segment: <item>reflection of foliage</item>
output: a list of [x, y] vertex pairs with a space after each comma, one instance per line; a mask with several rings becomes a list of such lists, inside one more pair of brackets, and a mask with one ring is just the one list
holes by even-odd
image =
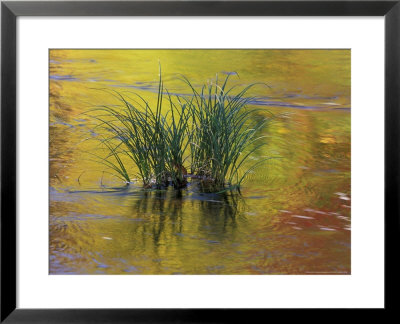
[[[112, 170], [116, 175], [127, 183], [131, 182], [127, 161], [133, 162], [137, 168], [145, 189], [151, 188], [153, 183], [157, 189], [167, 187], [170, 182], [177, 190], [187, 186], [187, 178], [192, 178], [205, 192], [217, 192], [225, 190], [226, 186], [230, 189], [239, 189], [242, 182], [249, 173], [269, 158], [262, 158], [250, 166], [246, 165], [249, 159], [265, 143], [260, 141], [263, 137], [257, 135], [266, 124], [267, 118], [255, 118], [257, 110], [246, 108], [252, 98], [246, 98], [245, 94], [254, 84], [249, 85], [236, 94], [233, 94], [234, 87], [227, 89], [228, 75], [222, 85], [218, 85], [218, 77], [215, 84], [204, 85], [198, 92], [187, 79], [183, 77], [192, 92], [191, 96], [170, 95], [164, 87], [160, 74], [156, 106], [152, 108], [148, 101], [139, 96], [138, 100], [126, 97], [117, 92], [109, 92], [120, 102], [119, 106], [103, 106], [90, 110], [99, 123], [96, 127], [103, 129], [108, 136], [102, 138], [101, 142], [110, 154], [99, 161]], [[191, 175], [186, 171], [190, 169]], [[167, 103], [167, 109], [163, 103]]]
[[228, 224], [231, 224], [232, 228], [236, 228], [236, 219], [240, 214], [241, 207], [243, 207], [243, 200], [240, 196], [233, 194], [226, 193], [220, 196], [220, 201], [213, 202], [207, 201], [200, 201], [200, 209], [203, 214], [209, 216], [202, 219], [207, 225], [211, 225], [214, 227], [216, 222], [220, 222], [220, 228], [221, 232], [225, 232]]
[[[134, 214], [147, 220], [143, 222], [138, 222], [135, 231], [141, 228], [140, 232], [144, 235], [149, 234], [153, 239], [153, 244], [158, 245], [161, 239], [163, 234], [167, 233], [179, 236], [190, 234], [185, 232], [185, 224], [192, 223], [196, 217], [196, 222], [199, 221], [199, 226], [205, 228], [212, 227], [215, 232], [219, 235], [224, 236], [228, 229], [235, 230], [237, 225], [237, 217], [245, 217], [240, 213], [244, 206], [243, 198], [236, 194], [230, 194], [226, 193], [215, 195], [208, 197], [197, 197], [202, 199], [189, 198], [184, 196], [182, 190], [169, 190], [165, 191], [160, 191], [144, 192], [142, 197], [134, 201], [132, 208]], [[192, 211], [195, 206], [198, 206], [200, 212], [188, 213], [188, 209]], [[187, 207], [189, 203], [192, 207]], [[200, 214], [200, 219], [197, 218]], [[145, 242], [145, 237], [142, 241]]]

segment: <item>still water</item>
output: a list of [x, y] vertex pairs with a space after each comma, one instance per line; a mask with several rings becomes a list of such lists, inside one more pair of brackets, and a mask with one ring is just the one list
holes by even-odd
[[[49, 252], [50, 274], [350, 274], [351, 222], [350, 163], [351, 159], [350, 66], [350, 51], [346, 50], [50, 50], [50, 180]], [[109, 93], [98, 89], [112, 89], [124, 93], [136, 92], [150, 101], [156, 101], [160, 61], [165, 86], [171, 93], [185, 94], [190, 92], [180, 79], [183, 74], [196, 86], [200, 87], [207, 82], [231, 74], [230, 84], [243, 87], [256, 82], [261, 84], [251, 89], [252, 105], [261, 109], [260, 116], [274, 116], [263, 132], [266, 144], [255, 160], [262, 156], [280, 157], [258, 168], [245, 179], [241, 193], [204, 194], [193, 185], [184, 190], [142, 191], [139, 182], [126, 186], [94, 159], [92, 153], [104, 154], [97, 139], [102, 135], [85, 112], [98, 105], [110, 105], [116, 102]]]

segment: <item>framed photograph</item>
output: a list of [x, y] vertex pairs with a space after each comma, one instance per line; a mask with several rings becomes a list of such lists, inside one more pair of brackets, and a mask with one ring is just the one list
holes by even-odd
[[2, 1], [1, 9], [1, 321], [6, 323], [233, 322], [278, 309], [365, 309], [394, 310], [393, 295], [399, 281], [392, 261], [399, 243], [398, 167], [399, 163], [399, 109], [400, 5], [398, 1], [52, 1]]

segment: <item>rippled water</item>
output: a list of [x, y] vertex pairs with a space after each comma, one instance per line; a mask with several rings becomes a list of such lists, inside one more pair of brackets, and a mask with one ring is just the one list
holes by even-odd
[[[50, 56], [50, 273], [55, 274], [350, 274], [351, 205], [350, 178], [350, 51], [344, 50], [51, 50]], [[150, 100], [156, 100], [159, 60], [162, 66], [165, 85], [171, 93], [186, 94], [188, 89], [179, 79], [181, 73], [198, 86], [219, 75], [231, 74], [231, 84], [241, 86], [256, 82], [269, 84], [254, 87], [249, 95], [258, 97], [251, 104], [263, 108], [260, 117], [274, 115], [273, 121], [263, 131], [267, 145], [254, 159], [264, 156], [280, 156], [249, 175], [243, 185], [242, 194], [201, 194], [194, 185], [182, 191], [171, 190], [152, 192], [142, 192], [139, 182], [126, 187], [91, 157], [90, 153], [99, 150], [98, 141], [91, 140], [100, 136], [89, 118], [83, 113], [95, 105], [112, 104], [114, 99], [100, 88], [137, 92]]]

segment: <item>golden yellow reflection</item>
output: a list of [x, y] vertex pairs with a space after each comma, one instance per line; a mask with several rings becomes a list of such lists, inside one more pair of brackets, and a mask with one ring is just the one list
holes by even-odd
[[[351, 195], [350, 188], [351, 143], [350, 120], [350, 50], [50, 50], [50, 270], [50, 274], [350, 274]], [[160, 62], [165, 87], [172, 93], [184, 95], [190, 93], [181, 79], [182, 74], [198, 87], [220, 76], [231, 74], [230, 84], [242, 87], [252, 83], [261, 83], [249, 91], [253, 107], [262, 108], [259, 117], [274, 115], [273, 119], [262, 132], [267, 145], [252, 158], [256, 160], [264, 156], [280, 156], [248, 174], [240, 193], [204, 194], [192, 186], [182, 190], [143, 191], [138, 182], [127, 186], [94, 159], [91, 153], [104, 154], [97, 138], [102, 135], [86, 112], [95, 106], [115, 104], [115, 99], [107, 92], [98, 89], [110, 89], [125, 93], [134, 92], [152, 102], [156, 101]]]

